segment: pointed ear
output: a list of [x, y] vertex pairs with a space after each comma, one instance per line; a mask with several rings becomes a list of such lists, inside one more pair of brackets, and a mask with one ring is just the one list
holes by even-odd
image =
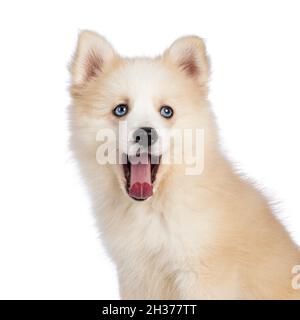
[[106, 39], [94, 32], [88, 31], [82, 31], [79, 36], [77, 46], [72, 65], [71, 64], [72, 81], [74, 85], [83, 85], [91, 79], [95, 77], [113, 63], [118, 56], [112, 47]]
[[188, 36], [177, 39], [163, 54], [163, 58], [172, 63], [182, 70], [188, 76], [193, 78], [198, 81], [200, 85], [204, 85], [207, 83], [209, 76], [209, 61], [206, 52], [205, 45], [202, 39], [196, 36]]

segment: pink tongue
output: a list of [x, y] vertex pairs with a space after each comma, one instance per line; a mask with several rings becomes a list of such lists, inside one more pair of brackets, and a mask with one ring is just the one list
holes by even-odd
[[139, 158], [139, 163], [135, 164], [131, 164], [130, 186], [129, 187], [129, 195], [137, 199], [146, 199], [153, 194], [152, 188], [151, 177], [151, 165], [147, 154], [142, 154]]

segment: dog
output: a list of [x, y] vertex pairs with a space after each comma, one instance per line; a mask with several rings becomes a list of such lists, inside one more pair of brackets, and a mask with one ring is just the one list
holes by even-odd
[[[216, 122], [207, 97], [210, 65], [203, 40], [196, 36], [188, 36], [177, 39], [162, 55], [154, 58], [124, 58], [117, 53], [105, 38], [91, 31], [81, 31], [70, 69], [72, 78], [70, 89], [72, 100], [69, 110], [71, 138], [71, 149], [79, 164], [81, 175], [88, 189], [96, 221], [104, 244], [118, 271], [120, 293], [121, 299], [300, 299], [300, 293], [293, 269], [300, 264], [300, 254], [299, 249], [272, 211], [270, 204], [256, 186], [237, 172], [221, 150]], [[198, 141], [192, 134], [183, 140], [196, 142], [186, 152], [179, 139], [173, 139], [175, 131], [200, 132]], [[178, 159], [183, 153], [184, 161]]]

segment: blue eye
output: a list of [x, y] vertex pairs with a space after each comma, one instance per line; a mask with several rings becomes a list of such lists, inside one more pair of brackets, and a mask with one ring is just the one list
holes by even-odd
[[113, 111], [113, 114], [118, 117], [121, 117], [127, 114], [128, 112], [128, 106], [125, 104], [120, 104], [116, 106]]
[[161, 117], [162, 116], [166, 118], [171, 118], [173, 116], [173, 112], [174, 113], [172, 108], [168, 106], [162, 106], [160, 110]]

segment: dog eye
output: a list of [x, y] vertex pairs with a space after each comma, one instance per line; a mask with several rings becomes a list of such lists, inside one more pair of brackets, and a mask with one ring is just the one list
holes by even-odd
[[174, 113], [172, 108], [168, 106], [162, 106], [160, 110], [161, 117], [162, 116], [166, 118], [171, 118], [173, 116], [173, 112]]
[[113, 110], [113, 114], [118, 117], [121, 117], [127, 114], [128, 112], [128, 106], [125, 104], [120, 104], [116, 106]]

